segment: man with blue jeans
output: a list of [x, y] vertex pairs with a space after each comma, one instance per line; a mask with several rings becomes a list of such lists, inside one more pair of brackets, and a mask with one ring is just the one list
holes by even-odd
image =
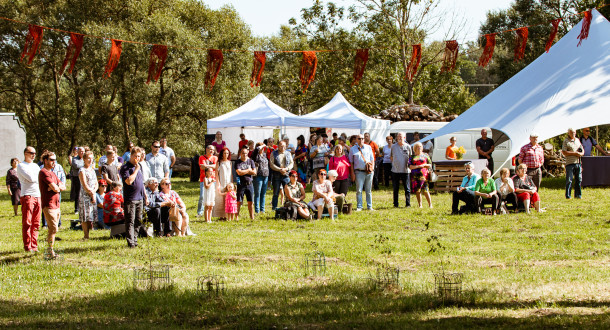
[[584, 154], [584, 149], [580, 141], [576, 136], [576, 131], [572, 128], [568, 128], [568, 136], [563, 142], [562, 149], [562, 153], [566, 158], [566, 190], [565, 195], [567, 199], [571, 199], [571, 194], [572, 182], [574, 182], [574, 190], [575, 198], [580, 199], [582, 196], [581, 189], [582, 175], [581, 158]]
[[272, 151], [269, 166], [273, 172], [273, 187], [272, 210], [276, 210], [280, 191], [284, 186], [289, 183], [289, 173], [293, 166], [293, 160], [290, 152], [286, 150], [286, 142], [281, 140], [278, 146], [278, 150]]
[[352, 181], [356, 181], [357, 194], [357, 207], [356, 211], [361, 211], [363, 206], [362, 196], [363, 188], [366, 195], [367, 210], [374, 211], [372, 204], [372, 197], [371, 193], [373, 176], [374, 176], [374, 169], [368, 174], [366, 170], [366, 164], [370, 163], [374, 165], [374, 158], [372, 148], [368, 145], [364, 144], [364, 135], [359, 134], [355, 145], [350, 149], [349, 158], [352, 165], [350, 169]]
[[254, 178], [254, 203], [255, 213], [264, 213], [265, 207], [265, 196], [267, 188], [269, 175], [269, 161], [267, 158], [266, 150], [266, 146], [260, 142], [257, 146], [252, 155], [252, 160], [255, 162], [257, 174]]

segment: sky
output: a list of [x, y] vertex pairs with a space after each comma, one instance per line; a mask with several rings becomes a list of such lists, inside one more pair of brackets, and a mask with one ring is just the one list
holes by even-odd
[[[213, 9], [217, 9], [224, 5], [229, 4], [233, 6], [244, 20], [250, 27], [255, 36], [270, 36], [278, 33], [281, 25], [287, 25], [290, 18], [300, 19], [300, 10], [313, 4], [314, 0], [299, 1], [295, 0], [201, 0]], [[465, 21], [464, 29], [458, 35], [456, 39], [461, 43], [477, 39], [479, 26], [485, 20], [487, 11], [495, 11], [508, 8], [514, 0], [441, 0], [439, 7], [440, 12], [455, 13], [461, 20]], [[445, 40], [450, 27], [448, 23], [437, 29], [426, 42]], [[339, 6], [348, 7], [358, 3], [354, 0], [332, 0]]]

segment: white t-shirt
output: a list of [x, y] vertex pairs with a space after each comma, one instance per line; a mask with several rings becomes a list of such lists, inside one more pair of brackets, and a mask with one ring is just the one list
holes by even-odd
[[499, 194], [503, 197], [514, 191], [514, 183], [512, 179], [508, 177], [507, 183], [509, 187], [506, 186], [502, 187], [502, 178], [497, 178], [495, 181], [496, 189]]
[[21, 186], [21, 196], [25, 196], [40, 197], [40, 194], [38, 178], [40, 170], [40, 167], [35, 163], [20, 162], [17, 167], [17, 172], [18, 176]]

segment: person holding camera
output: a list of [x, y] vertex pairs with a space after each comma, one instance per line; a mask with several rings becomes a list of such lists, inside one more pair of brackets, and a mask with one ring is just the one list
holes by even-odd
[[571, 199], [571, 192], [572, 184], [574, 181], [574, 192], [575, 198], [579, 199], [582, 198], [581, 188], [582, 176], [582, 165], [581, 158], [584, 154], [584, 149], [580, 141], [576, 136], [576, 130], [570, 127], [567, 132], [568, 136], [564, 139], [562, 147], [562, 153], [566, 158], [565, 166], [566, 168], [566, 194], [565, 192], [566, 199]]

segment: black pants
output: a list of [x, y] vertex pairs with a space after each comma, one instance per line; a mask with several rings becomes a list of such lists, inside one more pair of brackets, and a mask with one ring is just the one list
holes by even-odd
[[143, 207], [143, 200], [137, 200], [133, 201], [125, 201], [125, 222], [126, 236], [127, 242], [129, 247], [137, 246], [137, 238], [140, 230], [142, 217]]
[[[507, 195], [502, 197], [500, 201], [501, 202], [505, 202], [505, 206], [506, 205], [508, 210], [515, 211], [517, 210], [518, 206], [518, 201], [517, 197], [515, 193], [510, 193]], [[509, 206], [510, 203], [510, 208]]]
[[392, 173], [393, 199], [393, 203], [394, 207], [399, 207], [398, 197], [400, 181], [403, 183], [403, 188], [405, 191], [406, 207], [410, 207], [410, 180], [409, 173]]
[[346, 179], [342, 180], [335, 180], [335, 182], [333, 184], [333, 191], [338, 194], [344, 194], [346, 197], [348, 192], [350, 184], [349, 183], [349, 179]]
[[491, 204], [493, 214], [494, 213], [495, 213], [499, 206], [499, 198], [497, 194], [495, 194], [489, 198], [484, 198], [481, 196], [476, 196], [476, 201], [477, 209], [479, 213], [482, 212], [483, 205], [486, 204]]
[[389, 186], [389, 182], [392, 174], [391, 170], [392, 166], [392, 163], [383, 163], [383, 169], [384, 183], [387, 188]]
[[375, 166], [373, 180], [373, 189], [378, 190], [379, 188], [379, 179], [381, 175], [380, 170], [381, 172], [381, 166], [383, 159], [384, 158], [379, 157], [375, 159]]
[[[492, 175], [494, 174], [494, 161], [492, 157], [491, 156], [488, 160], [487, 168], [490, 170]], [[483, 157], [478, 159], [487, 159]], [[479, 175], [480, 175], [480, 173], [476, 173]]]
[[80, 192], [81, 186], [78, 176], [76, 177], [72, 177], [71, 182], [72, 186], [71, 187], [70, 197], [74, 202], [74, 212], [78, 211], [78, 208], [80, 196]]
[[474, 196], [466, 190], [465, 190], [461, 192], [453, 192], [452, 211], [453, 215], [458, 213], [458, 208], [460, 200], [461, 201], [465, 202], [466, 206], [469, 211], [473, 211], [474, 209], [475, 203]]
[[[169, 208], [164, 208], [167, 210], [162, 210], [162, 208], [152, 208], [147, 211], [148, 219], [153, 225], [153, 231], [155, 236], [163, 236], [169, 232]], [[163, 228], [163, 233], [161, 228], [161, 227]]]

